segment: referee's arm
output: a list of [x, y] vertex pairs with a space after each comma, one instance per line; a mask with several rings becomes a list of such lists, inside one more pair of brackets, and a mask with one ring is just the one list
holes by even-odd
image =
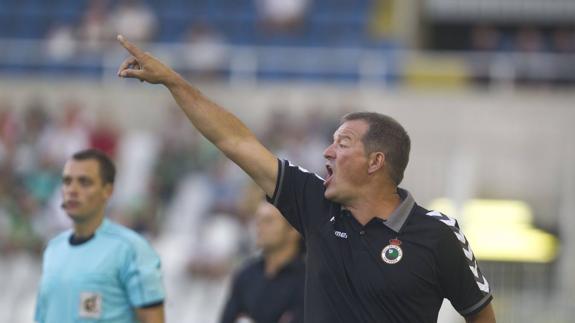
[[486, 306], [479, 312], [469, 317], [466, 317], [466, 323], [495, 323], [496, 321], [493, 309], [491, 303]]
[[144, 52], [136, 46], [123, 38], [121, 35], [117, 37], [120, 42], [132, 56], [126, 59], [121, 65], [118, 72], [119, 77], [134, 78], [154, 84], [163, 84], [169, 89], [173, 97], [195, 127], [210, 141], [215, 145], [229, 158], [244, 170], [265, 192], [269, 197], [274, 194], [278, 170], [277, 158], [259, 142], [253, 133], [235, 116], [220, 106], [211, 101], [173, 70], [148, 53]]
[[141, 323], [164, 323], [164, 308], [163, 304], [158, 304], [160, 305], [152, 306], [148, 307], [136, 308], [136, 312], [138, 319]]

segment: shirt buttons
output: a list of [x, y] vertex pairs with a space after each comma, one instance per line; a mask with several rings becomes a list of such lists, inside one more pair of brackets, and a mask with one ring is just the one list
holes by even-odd
[[363, 230], [358, 233], [363, 236], [364, 234], [365, 236], [365, 231]]

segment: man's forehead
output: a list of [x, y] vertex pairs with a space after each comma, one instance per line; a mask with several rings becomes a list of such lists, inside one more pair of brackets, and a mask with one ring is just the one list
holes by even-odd
[[94, 160], [77, 160], [71, 159], [66, 162], [63, 171], [63, 175], [66, 176], [66, 175], [70, 176], [74, 175], [79, 176], [79, 175], [90, 176], [97, 176], [99, 173], [99, 167], [98, 163]]
[[366, 132], [368, 127], [367, 123], [361, 120], [350, 120], [352, 121], [347, 121], [341, 124], [338, 129], [334, 133], [334, 138], [341, 137], [360, 137]]

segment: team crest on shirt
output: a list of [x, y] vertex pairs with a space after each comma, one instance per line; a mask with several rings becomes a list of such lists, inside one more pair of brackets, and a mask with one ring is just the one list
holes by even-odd
[[82, 292], [80, 295], [80, 301], [79, 316], [82, 318], [100, 318], [102, 313], [102, 298], [101, 294], [93, 292]]
[[384, 247], [381, 253], [382, 260], [386, 263], [389, 264], [396, 264], [402, 259], [403, 253], [401, 246], [400, 248], [401, 242], [399, 239], [395, 238], [390, 240], [388, 245]]

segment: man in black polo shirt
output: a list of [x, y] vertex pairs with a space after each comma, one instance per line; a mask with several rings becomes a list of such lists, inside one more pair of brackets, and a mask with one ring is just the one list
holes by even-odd
[[250, 322], [265, 323], [303, 323], [304, 284], [305, 274], [305, 268], [300, 250], [300, 234], [291, 227], [274, 206], [266, 202], [261, 202], [255, 214], [257, 229], [257, 244], [263, 253], [254, 260], [250, 260], [234, 277], [231, 287], [230, 295], [223, 312], [221, 323], [230, 323], [239, 322], [240, 317]]
[[119, 41], [133, 56], [124, 61], [117, 72], [119, 76], [165, 85], [196, 128], [225, 154], [250, 175], [287, 219], [304, 237], [307, 250], [304, 318], [307, 323], [404, 322], [435, 322], [443, 299], [447, 297], [467, 322], [495, 322], [489, 285], [479, 269], [474, 256], [456, 221], [437, 212], [426, 210], [416, 204], [408, 191], [398, 188], [409, 157], [410, 141], [403, 127], [390, 117], [375, 113], [360, 113], [347, 115], [334, 135], [334, 141], [324, 152], [328, 175], [325, 180], [285, 161], [279, 160], [261, 144], [249, 129], [235, 116], [211, 101], [178, 74], [155, 58], [119, 36]]

